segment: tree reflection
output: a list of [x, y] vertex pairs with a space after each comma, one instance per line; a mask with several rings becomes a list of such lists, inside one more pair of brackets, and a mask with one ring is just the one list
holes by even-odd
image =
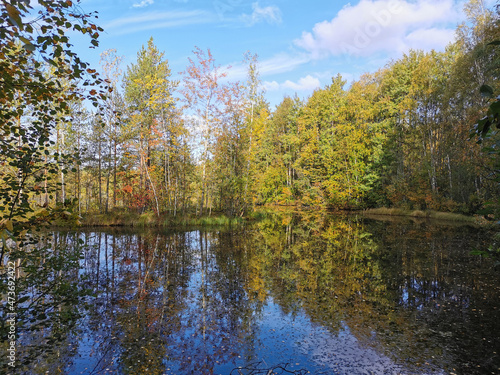
[[299, 219], [297, 214], [282, 213], [260, 224], [260, 241], [255, 256], [261, 263], [262, 274], [267, 281], [265, 287], [286, 312], [303, 308], [313, 321], [329, 328], [335, 335], [346, 328], [363, 344], [376, 348], [397, 361], [414, 368], [443, 369], [447, 371], [461, 370], [468, 373], [498, 370], [499, 359], [498, 355], [500, 324], [494, 317], [498, 308], [498, 275], [494, 273], [491, 263], [468, 255], [480, 238], [479, 230], [465, 227], [457, 228], [427, 223], [418, 225], [372, 222], [353, 217], [326, 216], [322, 219], [303, 217]]
[[[84, 365], [92, 372], [134, 374], [195, 374], [228, 373], [237, 366], [246, 367], [263, 359], [270, 337], [263, 325], [274, 305], [284, 316], [297, 317], [297, 330], [305, 323], [326, 328], [331, 336], [323, 341], [321, 351], [338, 350], [340, 337], [347, 337], [360, 348], [370, 348], [411, 372], [419, 373], [436, 372], [481, 373], [485, 371], [495, 372], [500, 362], [498, 356], [500, 324], [496, 318], [499, 306], [499, 279], [488, 260], [469, 256], [470, 249], [479, 243], [480, 235], [477, 229], [424, 223], [382, 222], [350, 216], [340, 217], [317, 212], [304, 213], [274, 212], [258, 223], [237, 231], [190, 232], [90, 233], [81, 234], [88, 247], [81, 274], [90, 276], [87, 284], [96, 293], [89, 299], [90, 309], [82, 322], [79, 336], [68, 336], [67, 342], [78, 348], [65, 354], [67, 372], [80, 371]], [[290, 336], [289, 348], [298, 348], [292, 339], [294, 327], [284, 327], [283, 343]], [[311, 357], [307, 363], [317, 369], [331, 369], [334, 364], [327, 361], [320, 364]], [[312, 352], [318, 351], [309, 341], [303, 347]]]

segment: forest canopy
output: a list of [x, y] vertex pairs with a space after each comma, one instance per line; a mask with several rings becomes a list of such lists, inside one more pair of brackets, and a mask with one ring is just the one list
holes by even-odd
[[[35, 38], [32, 23], [23, 23], [21, 16], [29, 11], [22, 1], [2, 4], [2, 48], [1, 59], [2, 151], [2, 198], [5, 203], [18, 195], [17, 207], [72, 207], [79, 213], [93, 213], [117, 210], [163, 214], [223, 212], [229, 216], [243, 216], [256, 205], [275, 204], [352, 210], [383, 206], [422, 210], [428, 209], [473, 214], [498, 195], [495, 161], [490, 150], [497, 143], [496, 129], [489, 129], [486, 137], [471, 139], [474, 125], [486, 110], [491, 100], [480, 87], [487, 84], [488, 93], [498, 91], [498, 47], [493, 42], [500, 39], [497, 9], [484, 10], [478, 1], [471, 0], [465, 7], [466, 20], [456, 30], [457, 39], [442, 52], [413, 50], [350, 83], [340, 75], [333, 77], [330, 84], [316, 91], [308, 98], [286, 97], [273, 109], [266, 100], [260, 79], [258, 56], [249, 52], [243, 57], [247, 70], [247, 82], [231, 82], [211, 51], [195, 47], [180, 81], [174, 79], [166, 55], [151, 37], [138, 51], [136, 61], [124, 68], [117, 50], [109, 50], [101, 55], [100, 75], [78, 59], [71, 50], [65, 31], [71, 29], [88, 35], [95, 46], [100, 29], [83, 15], [73, 24], [66, 19], [77, 15], [68, 11], [75, 5], [70, 1], [59, 1], [57, 9], [44, 4], [47, 16], [60, 17], [55, 27], [40, 23], [41, 36]], [[5, 208], [3, 218], [16, 216]], [[23, 174], [24, 165], [37, 167]], [[96, 106], [87, 105], [91, 98]]]

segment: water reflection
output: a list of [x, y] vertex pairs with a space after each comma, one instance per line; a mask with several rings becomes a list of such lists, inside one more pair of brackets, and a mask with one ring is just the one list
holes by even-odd
[[89, 309], [80, 323], [80, 332], [69, 339], [74, 350], [65, 352], [56, 362], [63, 373], [78, 374], [229, 374], [235, 367], [264, 368], [287, 364], [287, 370], [298, 372], [355, 374], [376, 373], [451, 373], [464, 374], [500, 372], [499, 277], [488, 260], [468, 254], [482, 240], [477, 229], [430, 223], [394, 223], [351, 217], [339, 217], [311, 214], [275, 213], [257, 224], [238, 231], [144, 232], [93, 232], [79, 234], [89, 248], [81, 262], [82, 274], [90, 276], [88, 286], [97, 292], [89, 301]]

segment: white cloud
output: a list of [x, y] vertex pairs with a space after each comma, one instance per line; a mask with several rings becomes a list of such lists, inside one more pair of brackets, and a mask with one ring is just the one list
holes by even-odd
[[146, 30], [179, 27], [190, 25], [209, 23], [215, 21], [213, 14], [200, 10], [195, 10], [191, 11], [181, 11], [155, 12], [143, 13], [136, 16], [120, 18], [114, 20], [103, 27], [108, 31], [115, 29], [114, 34], [126, 34]]
[[251, 15], [245, 14], [242, 15], [241, 18], [248, 26], [252, 26], [258, 23], [263, 22], [267, 22], [271, 24], [280, 24], [282, 21], [280, 8], [274, 6], [260, 7], [259, 3], [256, 2], [252, 4], [253, 13]]
[[300, 66], [310, 61], [310, 58], [306, 56], [300, 56], [300, 55], [292, 57], [287, 54], [279, 54], [269, 59], [262, 61], [259, 65], [259, 70], [262, 76], [266, 75], [275, 74], [291, 71]]
[[293, 82], [288, 80], [281, 84], [275, 81], [265, 81], [262, 86], [269, 92], [283, 90], [291, 90], [296, 92], [305, 91], [311, 92], [320, 87], [321, 84], [319, 79], [310, 75], [308, 75], [299, 79], [298, 82]]
[[455, 30], [445, 29], [430, 28], [428, 29], [420, 29], [415, 31], [411, 33], [406, 36], [406, 41], [408, 45], [412, 48], [417, 49], [429, 50], [434, 49], [439, 49], [448, 44], [455, 36]]
[[297, 91], [312, 91], [321, 86], [319, 79], [311, 76], [312, 75], [307, 75], [307, 76], [299, 79], [298, 83], [293, 82], [289, 80], [285, 81], [282, 85], [284, 88], [288, 88]]
[[[310, 61], [310, 57], [303, 55], [291, 56], [285, 53], [281, 53], [263, 61], [259, 61], [257, 68], [260, 76], [263, 77], [274, 74], [278, 74], [291, 71]], [[242, 63], [231, 63], [231, 66], [227, 65], [223, 67], [227, 72], [226, 81], [245, 81], [247, 78], [248, 70], [248, 66]]]
[[278, 91], [280, 88], [281, 87], [279, 83], [275, 81], [264, 81], [263, 84], [263, 86], [266, 91], [267, 92]]
[[135, 8], [139, 8], [154, 4], [154, 0], [143, 0], [139, 3], [134, 3], [132, 6]]
[[453, 31], [461, 16], [453, 0], [434, 1], [428, 0], [418, 0], [410, 2], [409, 0], [361, 0], [356, 6], [347, 5], [330, 21], [325, 21], [316, 24], [311, 32], [303, 32], [301, 38], [295, 40], [295, 44], [309, 52], [313, 58], [320, 58], [332, 55], [350, 54], [358, 56], [369, 56], [379, 52], [386, 52], [390, 53], [406, 51], [410, 48], [430, 48], [441, 49], [453, 40]]

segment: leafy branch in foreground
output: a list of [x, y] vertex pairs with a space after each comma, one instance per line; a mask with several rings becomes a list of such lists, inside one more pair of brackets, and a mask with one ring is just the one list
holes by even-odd
[[[73, 105], [87, 100], [98, 108], [106, 93], [104, 82], [88, 64], [82, 61], [72, 49], [69, 36], [73, 32], [89, 35], [91, 49], [98, 46], [98, 37], [102, 29], [94, 21], [97, 15], [84, 13], [79, 6], [80, 0], [38, 0], [36, 8], [25, 0], [0, 1], [0, 240], [0, 273], [2, 280], [0, 292], [5, 297], [7, 290], [7, 265], [16, 264], [15, 277], [16, 302], [14, 306], [17, 313], [16, 338], [27, 342], [25, 355], [20, 352], [16, 362], [25, 365], [39, 348], [60, 336], [58, 323], [74, 321], [71, 317], [79, 304], [75, 300], [81, 293], [72, 281], [80, 254], [68, 254], [65, 248], [53, 242], [50, 235], [39, 231], [40, 227], [50, 222], [58, 215], [71, 215], [64, 207], [64, 201], [54, 208], [48, 205], [48, 201], [60, 184], [55, 176], [66, 173], [71, 160], [76, 156], [65, 154], [55, 147], [54, 134], [58, 127], [73, 120]], [[44, 333], [39, 341], [32, 333], [42, 329]], [[1, 326], [0, 335], [5, 344], [6, 327]], [[6, 299], [2, 298], [2, 318], [6, 313]], [[4, 368], [6, 363], [0, 363], [0, 368]]]

